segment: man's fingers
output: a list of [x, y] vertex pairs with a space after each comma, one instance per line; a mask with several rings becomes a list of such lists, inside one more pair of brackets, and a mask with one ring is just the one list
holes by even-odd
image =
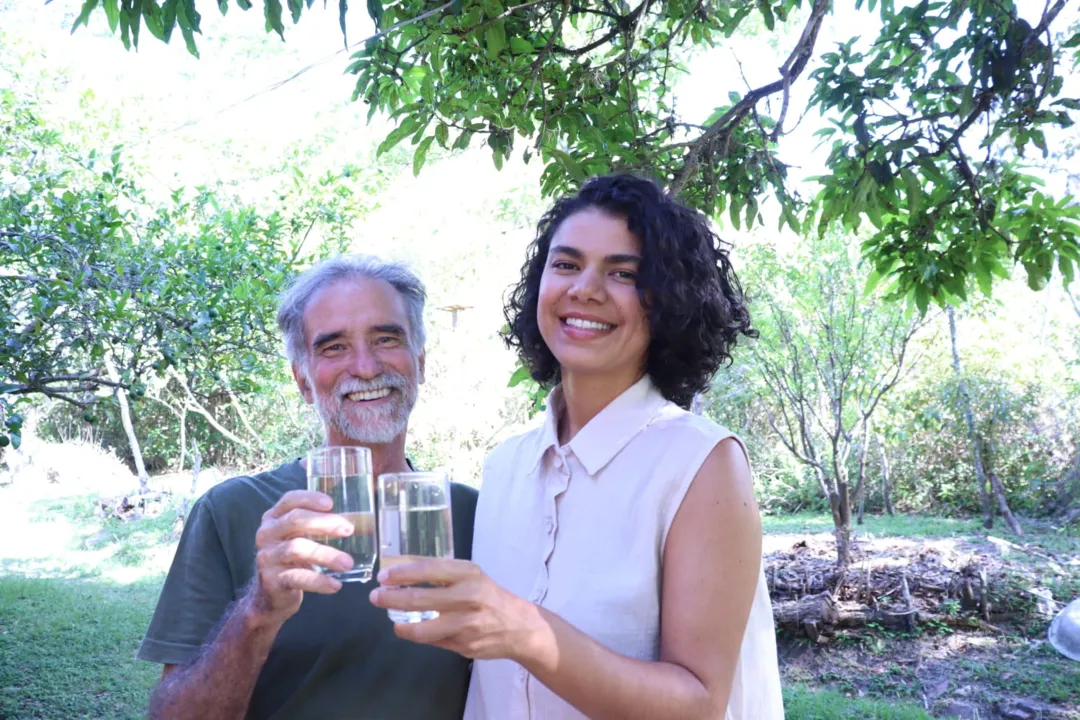
[[316, 565], [342, 571], [352, 568], [353, 562], [349, 554], [306, 538], [295, 538], [276, 544], [260, 552], [256, 558], [260, 569], [267, 570], [278, 567], [296, 567], [309, 568]]
[[477, 565], [469, 561], [452, 559], [421, 559], [416, 561], [385, 567], [379, 573], [378, 580], [380, 584], [389, 586], [410, 585], [425, 583], [436, 585], [452, 585], [466, 580], [480, 577], [482, 573]]
[[294, 490], [285, 493], [274, 506], [269, 509], [264, 515], [264, 520], [280, 518], [293, 509], [298, 508], [327, 512], [333, 508], [333, 502], [329, 496], [320, 492], [305, 490]]
[[283, 590], [290, 590], [323, 594], [333, 594], [340, 590], [342, 586], [341, 582], [336, 579], [309, 568], [288, 568], [278, 573], [275, 580], [279, 587]]
[[280, 518], [267, 518], [256, 533], [256, 547], [261, 549], [287, 539], [305, 536], [319, 536], [344, 537], [354, 534], [354, 525], [341, 515], [301, 508], [293, 508]]

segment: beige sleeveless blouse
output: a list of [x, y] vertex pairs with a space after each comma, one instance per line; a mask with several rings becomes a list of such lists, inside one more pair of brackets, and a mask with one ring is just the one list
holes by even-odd
[[[606, 407], [564, 446], [557, 444], [557, 417], [562, 405], [558, 387], [549, 400], [550, 407], [542, 425], [495, 448], [486, 461], [476, 515], [472, 557], [496, 584], [557, 614], [610, 649], [630, 657], [654, 661], [659, 658], [660, 602], [663, 554], [668, 530], [696, 473], [717, 442], [734, 435], [709, 420], [687, 412], [664, 399], [646, 376]], [[510, 660], [475, 660], [464, 720], [578, 720], [586, 717]], [[783, 711], [771, 606], [763, 570], [758, 581], [725, 720], [783, 720]]]

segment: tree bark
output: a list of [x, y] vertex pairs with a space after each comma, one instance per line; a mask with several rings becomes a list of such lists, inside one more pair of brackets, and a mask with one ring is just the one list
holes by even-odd
[[863, 429], [859, 453], [859, 460], [858, 471], [855, 494], [858, 503], [857, 518], [857, 523], [859, 526], [863, 525], [865, 508], [866, 490], [864, 482], [866, 467], [866, 462], [870, 437], [870, 428], [871, 422], [869, 417], [863, 417]]
[[1019, 523], [1009, 508], [1003, 487], [1000, 482], [995, 473], [989, 472], [988, 476], [998, 503], [1000, 511], [1006, 522], [1015, 535], [1022, 536], [1024, 533]]
[[187, 409], [186, 402], [178, 413], [179, 425], [179, 443], [180, 451], [178, 464], [176, 472], [182, 473], [185, 464], [186, 442], [186, 419]]
[[[139, 494], [145, 494], [148, 490], [148, 474], [146, 470], [139, 442], [134, 430], [125, 388], [116, 387], [115, 392], [120, 408], [122, 424], [129, 443], [129, 447], [132, 453], [137, 472], [139, 484]], [[115, 364], [111, 357], [106, 355], [104, 362], [112, 382], [120, 383], [120, 377]]]
[[889, 481], [889, 464], [887, 452], [884, 443], [879, 440], [879, 447], [881, 459], [882, 474], [881, 477], [881, 490], [883, 498], [883, 502], [885, 510], [890, 517], [895, 515], [894, 509], [891, 503]]
[[988, 490], [988, 481], [983, 460], [982, 443], [976, 431], [969, 393], [963, 375], [958, 351], [957, 332], [954, 309], [950, 306], [947, 311], [950, 331], [953, 365], [957, 380], [962, 413], [967, 429], [969, 442], [972, 448], [975, 476], [978, 487], [984, 527], [988, 529], [993, 528], [993, 511]]

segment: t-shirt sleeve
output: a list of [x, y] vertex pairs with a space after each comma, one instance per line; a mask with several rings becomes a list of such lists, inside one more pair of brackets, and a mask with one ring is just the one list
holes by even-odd
[[211, 497], [205, 494], [193, 506], [184, 527], [177, 550], [146, 634], [137, 653], [139, 659], [165, 664], [182, 664], [195, 657], [209, 634], [222, 617], [234, 598], [234, 587], [228, 559], [215, 521]]

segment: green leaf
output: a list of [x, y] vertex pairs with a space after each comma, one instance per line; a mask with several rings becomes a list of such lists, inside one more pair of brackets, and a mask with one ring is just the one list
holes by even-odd
[[453, 150], [464, 150], [469, 145], [473, 132], [469, 130], [463, 130], [456, 140], [453, 145]]
[[407, 117], [398, 127], [391, 131], [379, 146], [376, 155], [380, 156], [394, 147], [411, 134], [416, 131], [419, 125], [418, 121], [412, 117]]
[[22, 440], [20, 433], [10, 432], [8, 436], [11, 442], [11, 447], [16, 450], [20, 448]]
[[574, 180], [581, 182], [587, 177], [584, 168], [568, 154], [560, 150], [550, 148], [545, 151], [557, 160]]
[[485, 38], [488, 57], [494, 59], [507, 47], [507, 41], [505, 29], [505, 20], [501, 19], [489, 25], [485, 32]]
[[915, 288], [915, 302], [920, 314], [925, 315], [929, 306], [930, 295], [928, 290], [924, 285], [920, 285]]
[[872, 270], [869, 274], [863, 292], [864, 296], [870, 296], [876, 288], [882, 279], [882, 275], [876, 270]]
[[992, 276], [990, 272], [987, 268], [980, 264], [975, 268], [976, 279], [980, 289], [988, 298], [992, 295]]
[[166, 37], [163, 22], [163, 13], [161, 7], [157, 4], [157, 0], [144, 0], [143, 9], [144, 23], [153, 36], [162, 41], [166, 41]]
[[117, 29], [120, 17], [120, 10], [118, 0], [104, 0], [103, 6], [111, 32], [115, 33]]
[[369, 15], [375, 24], [376, 29], [381, 29], [384, 15], [384, 8], [381, 0], [367, 0], [367, 10]]
[[265, 28], [267, 32], [272, 30], [277, 32], [283, 41], [284, 39], [284, 28], [282, 20], [282, 6], [280, 0], [264, 0], [264, 6]]
[[81, 26], [87, 26], [90, 14], [95, 10], [100, 0], [85, 0], [82, 7], [79, 15], [76, 19], [72, 26], [72, 34]]
[[184, 41], [188, 48], [188, 52], [199, 58], [199, 50], [195, 43], [195, 38], [194, 33], [199, 31], [199, 13], [195, 11], [195, 4], [194, 0], [180, 0], [176, 10], [176, 18], [180, 28], [180, 32], [184, 37]]
[[1041, 150], [1044, 158], [1048, 157], [1048, 150], [1044, 134], [1041, 130], [1033, 129], [1030, 133], [1030, 138], [1035, 145]]
[[758, 212], [758, 204], [756, 199], [751, 196], [747, 203], [745, 217], [746, 215], [746, 226], [748, 230], [752, 228]]
[[519, 366], [512, 375], [508, 383], [508, 387], [514, 387], [527, 380], [531, 379], [531, 374], [528, 368], [524, 366]]
[[1058, 268], [1063, 277], [1063, 282], [1066, 287], [1073, 282], [1075, 276], [1074, 274], [1073, 261], [1064, 255], [1058, 255]]
[[413, 159], [413, 172], [414, 176], [418, 176], [423, 166], [429, 149], [435, 138], [434, 136], [428, 136], [422, 140], [416, 149]]
[[190, 13], [194, 12], [194, 0], [181, 0], [177, 9], [177, 20], [181, 30], [187, 49], [192, 56], [199, 58], [199, 53], [194, 38], [194, 32], [198, 30], [199, 17], [196, 12], [193, 17]]
[[514, 54], [530, 54], [534, 52], [534, 46], [527, 39], [520, 37], [514, 37], [510, 39], [510, 48]]
[[922, 194], [922, 188], [917, 176], [910, 168], [905, 168], [900, 171], [901, 177], [905, 185], [908, 209], [909, 215], [916, 215], [921, 208]]
[[288, 0], [288, 6], [290, 10], [293, 23], [299, 22], [303, 9], [303, 0]]

